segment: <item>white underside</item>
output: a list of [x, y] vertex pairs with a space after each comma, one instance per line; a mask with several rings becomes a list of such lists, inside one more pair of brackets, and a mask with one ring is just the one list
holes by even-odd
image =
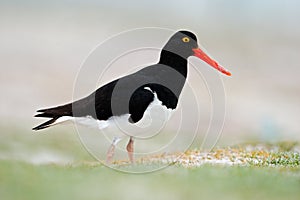
[[[109, 129], [113, 129], [113, 132], [120, 132], [124, 135], [144, 138], [149, 137], [154, 133], [160, 130], [165, 124], [172, 114], [174, 110], [173, 109], [169, 109], [165, 106], [161, 104], [163, 103], [157, 98], [157, 93], [153, 92], [154, 96], [154, 100], [150, 104], [146, 110], [144, 114], [142, 119], [136, 123], [130, 123], [128, 120], [131, 114], [127, 114], [119, 116], [115, 116], [111, 117], [107, 120], [99, 120], [95, 119], [90, 116], [82, 117], [75, 117], [67, 116], [61, 117], [54, 123], [52, 125], [60, 124], [64, 124], [70, 122], [76, 123], [76, 124], [88, 127], [105, 131]], [[150, 88], [144, 88], [146, 89], [151, 91]]]

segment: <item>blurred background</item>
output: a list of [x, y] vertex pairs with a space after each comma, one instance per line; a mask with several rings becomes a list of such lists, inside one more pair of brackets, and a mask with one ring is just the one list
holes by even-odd
[[[13, 155], [17, 158], [29, 159], [27, 152], [31, 152], [33, 162], [39, 162], [43, 159], [62, 161], [75, 159], [79, 154], [88, 159], [88, 155], [84, 150], [76, 154], [72, 151], [81, 147], [74, 130], [69, 127], [57, 127], [50, 131], [35, 135], [30, 129], [41, 121], [32, 117], [37, 109], [56, 105], [68, 102], [72, 99], [74, 82], [81, 64], [94, 47], [111, 36], [130, 29], [145, 27], [161, 27], [175, 30], [184, 29], [191, 30], [198, 36], [199, 42], [215, 58], [233, 73], [232, 78], [222, 77], [226, 93], [226, 118], [222, 136], [219, 141], [219, 145], [230, 145], [254, 140], [271, 142], [285, 140], [300, 140], [300, 71], [299, 61], [300, 45], [300, 29], [299, 25], [300, 13], [300, 2], [295, 0], [282, 1], [278, 0], [253, 1], [228, 0], [170, 1], [122, 1], [69, 0], [37, 1], [0, 0], [0, 93], [0, 119], [1, 133], [0, 137], [1, 159]], [[47, 158], [42, 154], [49, 143], [55, 147], [54, 149], [70, 153], [69, 157], [59, 154], [60, 157], [48, 154]], [[202, 80], [191, 79], [191, 85], [203, 85]], [[65, 144], [72, 142], [77, 145], [73, 148]]]

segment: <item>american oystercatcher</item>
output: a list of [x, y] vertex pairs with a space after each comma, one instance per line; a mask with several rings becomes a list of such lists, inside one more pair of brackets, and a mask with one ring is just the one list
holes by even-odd
[[[63, 123], [68, 121], [72, 121], [78, 124], [95, 127], [99, 129], [107, 128], [113, 124], [116, 118], [123, 118], [129, 124], [139, 124], [147, 112], [155, 105], [159, 105], [162, 109], [170, 111], [176, 109], [179, 97], [187, 77], [188, 67], [188, 57], [195, 56], [199, 58], [214, 68], [229, 76], [232, 74], [211, 58], [198, 47], [196, 35], [188, 31], [177, 31], [169, 40], [162, 49], [160, 54], [160, 58], [158, 63], [144, 68], [136, 72], [112, 81], [104, 85], [88, 96], [68, 104], [56, 107], [38, 110], [35, 117], [39, 117], [50, 118], [50, 120], [38, 126], [33, 128], [33, 130], [39, 130], [47, 128], [54, 125]], [[134, 149], [134, 136], [129, 134], [124, 134], [129, 137], [129, 141], [126, 147], [130, 162], [134, 161], [133, 157]], [[120, 141], [120, 137], [114, 139], [107, 153], [106, 162], [110, 163], [113, 157], [116, 144]]]

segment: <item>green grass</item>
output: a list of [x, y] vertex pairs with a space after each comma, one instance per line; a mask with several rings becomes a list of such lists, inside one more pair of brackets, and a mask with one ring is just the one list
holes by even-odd
[[112, 170], [101, 165], [95, 165], [85, 164], [65, 166], [49, 165], [37, 166], [20, 162], [0, 161], [0, 199], [8, 200], [13, 199], [31, 200], [38, 199], [48, 200], [53, 199], [121, 199], [170, 199], [174, 200], [179, 199], [271, 199], [299, 199], [300, 193], [300, 168], [282, 168], [248, 167], [228, 166], [226, 167], [206, 165], [198, 168], [188, 169], [183, 167], [171, 166], [163, 170], [153, 173], [136, 175], [123, 173]]
[[[299, 153], [294, 152], [294, 146], [299, 147], [299, 143], [291, 142], [283, 142], [276, 144], [263, 144], [263, 149], [255, 148], [261, 144], [246, 144], [234, 147], [228, 147], [216, 149], [208, 154], [202, 155], [203, 152], [196, 149], [185, 152], [182, 161], [188, 161], [191, 165], [179, 162], [162, 170], [153, 173], [135, 174], [128, 174], [110, 169], [94, 161], [90, 154], [84, 149], [76, 133], [68, 128], [53, 129], [46, 132], [36, 133], [26, 129], [2, 125], [0, 137], [0, 200], [45, 200], [86, 199], [90, 200], [107, 199], [120, 199], [124, 200], [147, 199], [163, 200], [196, 199], [269, 199], [273, 200], [280, 199], [299, 199], [300, 193], [300, 160]], [[50, 164], [36, 165], [31, 162], [31, 158], [44, 151], [73, 158], [71, 164], [67, 165], [61, 164]], [[193, 167], [195, 153], [201, 155], [201, 160], [216, 160], [224, 158], [231, 160], [242, 160], [242, 166], [225, 166], [214, 164], [205, 164], [198, 167]], [[154, 168], [155, 163], [135, 166], [139, 170]], [[123, 169], [131, 171], [131, 166], [126, 165]], [[250, 145], [251, 151], [245, 150]], [[158, 159], [165, 158], [158, 155]]]

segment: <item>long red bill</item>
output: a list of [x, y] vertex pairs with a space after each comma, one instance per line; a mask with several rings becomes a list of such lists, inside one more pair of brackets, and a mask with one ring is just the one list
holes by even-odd
[[231, 73], [226, 69], [220, 65], [215, 61], [212, 59], [205, 53], [199, 48], [195, 48], [193, 49], [194, 53], [194, 57], [195, 56], [206, 62], [208, 64], [216, 69], [221, 72], [229, 76], [231, 76]]

